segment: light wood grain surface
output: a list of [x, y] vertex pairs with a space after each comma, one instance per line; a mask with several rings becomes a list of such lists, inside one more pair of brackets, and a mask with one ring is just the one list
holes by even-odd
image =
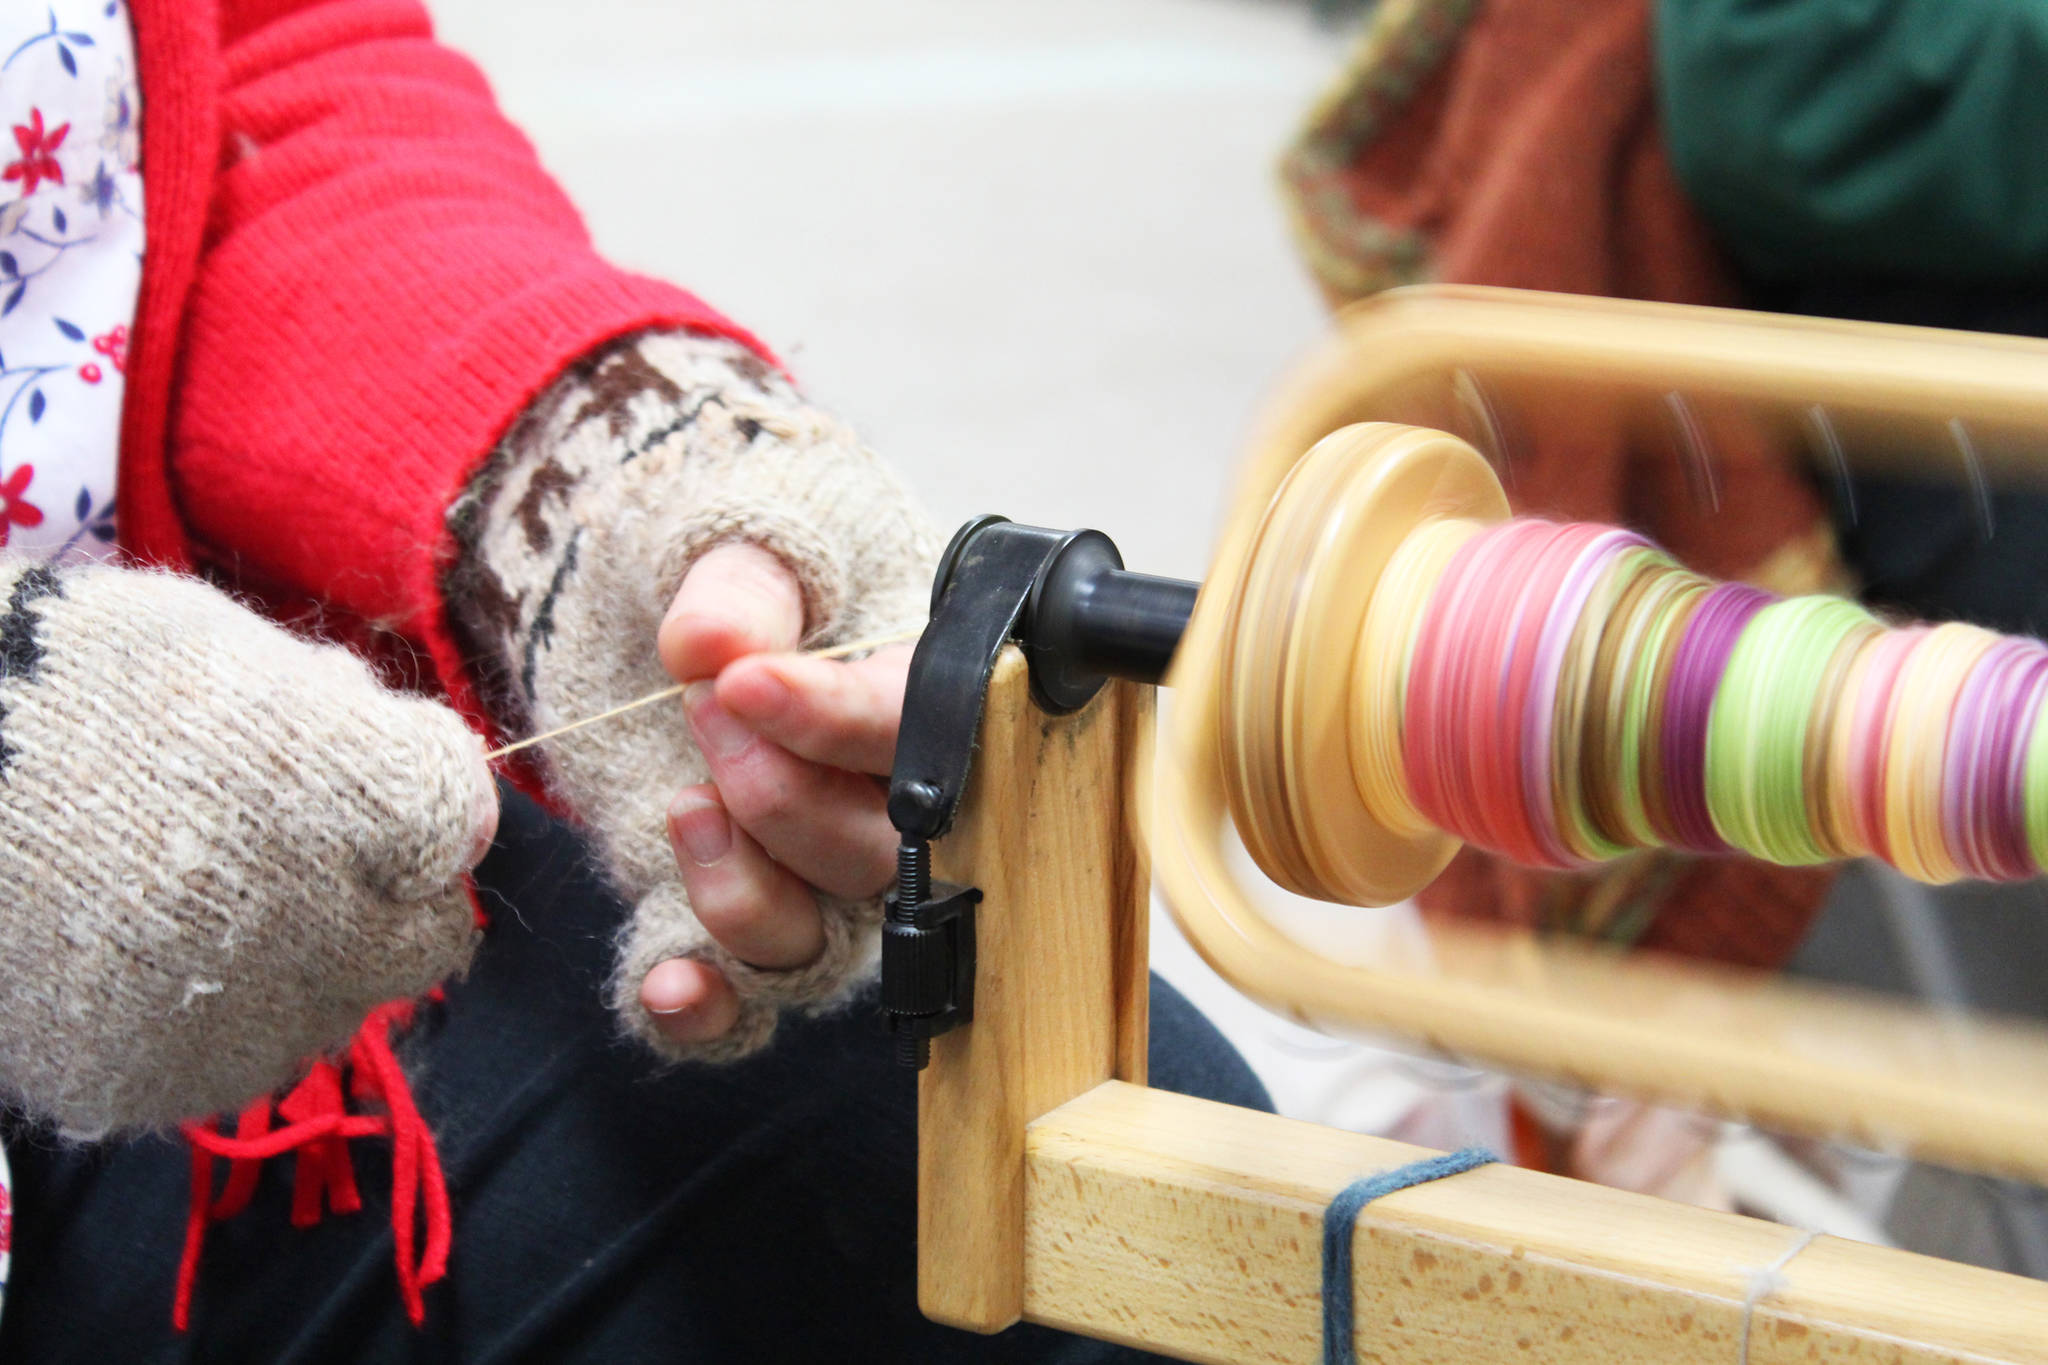
[[1029, 1121], [1115, 1075], [1143, 1081], [1149, 868], [1124, 829], [1121, 783], [1152, 730], [1152, 688], [1113, 682], [1085, 709], [1068, 717], [1047, 717], [1030, 701], [1023, 657], [1012, 647], [1000, 661], [989, 691], [974, 769], [957, 826], [934, 846], [938, 876], [980, 887], [976, 1014], [973, 1023], [937, 1039], [919, 1087], [919, 1296], [928, 1317], [971, 1330], [993, 1333], [1015, 1322], [1023, 1311], [1024, 1133]]
[[[1029, 1133], [1025, 1311], [1029, 1319], [1202, 1362], [1312, 1362], [1320, 1359], [1322, 1209], [1351, 1180], [1429, 1155], [1416, 1147], [1111, 1082], [1034, 1122]], [[1806, 1235], [1792, 1228], [1504, 1166], [1491, 1166], [1387, 1196], [1364, 1209], [1355, 1232], [1356, 1346], [1360, 1362], [1448, 1365], [1742, 1365], [1744, 1305], [1754, 1278]], [[1892, 1250], [1822, 1237], [1802, 1248], [1755, 1306], [1747, 1354], [1750, 1365], [2048, 1361], [2048, 1284]]]

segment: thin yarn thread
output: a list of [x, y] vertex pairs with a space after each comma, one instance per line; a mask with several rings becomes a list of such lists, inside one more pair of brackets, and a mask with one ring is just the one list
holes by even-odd
[[1784, 1272], [1791, 1262], [1822, 1234], [1817, 1230], [1807, 1229], [1770, 1265], [1750, 1270], [1748, 1287], [1743, 1306], [1738, 1365], [1749, 1365], [1751, 1336], [1755, 1311], [1760, 1301], [1785, 1286]]
[[[678, 683], [595, 714], [491, 750], [485, 754], [486, 761], [493, 761], [568, 733], [602, 722], [643, 707], [681, 696], [689, 684]], [[805, 652], [803, 657], [822, 659], [839, 658], [915, 639], [922, 633], [923, 626], [885, 636], [873, 637]]]
[[1437, 1155], [1354, 1181], [1332, 1199], [1324, 1214], [1322, 1251], [1323, 1359], [1326, 1365], [1356, 1365], [1354, 1328], [1353, 1242], [1356, 1220], [1366, 1205], [1389, 1194], [1456, 1175], [1498, 1161], [1495, 1155], [1482, 1147], [1472, 1147]]

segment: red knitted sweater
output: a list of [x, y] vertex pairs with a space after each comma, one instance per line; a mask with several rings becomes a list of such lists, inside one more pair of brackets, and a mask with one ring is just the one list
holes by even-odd
[[540, 166], [530, 143], [500, 115], [480, 71], [436, 42], [418, 0], [132, 0], [143, 98], [147, 249], [124, 408], [118, 509], [121, 542], [133, 555], [171, 567], [216, 566], [247, 586], [320, 601], [401, 633], [426, 651], [452, 701], [478, 715], [444, 619], [437, 581], [449, 546], [443, 512], [513, 418], [571, 361], [618, 334], [654, 326], [693, 328], [757, 343], [690, 294], [600, 260], [576, 211]]
[[[617, 335], [650, 327], [691, 328], [759, 345], [690, 294], [599, 260], [578, 215], [498, 109], [476, 67], [436, 44], [418, 0], [132, 0], [142, 100], [147, 245], [127, 377], [117, 500], [120, 541], [132, 556], [178, 568], [209, 567], [275, 601], [312, 601], [405, 636], [427, 656], [451, 700], [487, 729], [445, 619], [439, 581], [452, 546], [443, 515], [509, 424], [567, 365]], [[261, 1155], [310, 1145], [324, 1155], [299, 1160], [294, 1221], [359, 1205], [339, 1134], [388, 1133], [394, 1143], [393, 1228], [399, 1287], [415, 1323], [423, 1317], [422, 1289], [443, 1274], [451, 1222], [439, 1161], [388, 1045], [389, 1030], [411, 1016], [403, 1003], [375, 1012], [354, 1047], [359, 1097], [367, 1074], [379, 1114], [344, 1119], [342, 1086], [324, 1063], [283, 1103], [275, 1133], [267, 1101], [250, 1106], [233, 1137], [194, 1124], [193, 1198], [173, 1317], [184, 1327], [207, 1226], [246, 1203]], [[214, 1159], [229, 1157], [232, 1174], [217, 1198], [212, 1192]], [[415, 1207], [426, 1223], [416, 1250]]]

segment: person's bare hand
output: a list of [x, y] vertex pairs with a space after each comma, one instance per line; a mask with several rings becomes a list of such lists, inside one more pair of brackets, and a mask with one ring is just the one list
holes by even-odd
[[[766, 969], [800, 968], [818, 958], [825, 940], [816, 891], [855, 901], [881, 893], [893, 875], [895, 835], [886, 816], [884, 787], [874, 779], [890, 769], [911, 650], [908, 645], [889, 647], [854, 663], [792, 654], [804, 631], [803, 604], [797, 581], [776, 557], [751, 545], [733, 544], [707, 552], [690, 570], [667, 611], [657, 643], [665, 670], [690, 686], [683, 699], [689, 722], [710, 770], [711, 782], [683, 789], [669, 806], [668, 827], [682, 881], [698, 919], [717, 942], [741, 961]], [[727, 1033], [738, 1017], [739, 999], [724, 975], [709, 963], [678, 957], [655, 965], [642, 980], [639, 999], [663, 1034], [678, 1044], [702, 1043]]]

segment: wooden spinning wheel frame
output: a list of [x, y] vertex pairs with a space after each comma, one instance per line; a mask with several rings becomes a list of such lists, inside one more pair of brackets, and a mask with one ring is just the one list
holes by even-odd
[[[1451, 854], [1444, 835], [1379, 827], [1361, 808], [1341, 753], [1358, 622], [1393, 548], [1427, 516], [1496, 519], [1507, 512], [1484, 461], [1450, 436], [1382, 428], [1346, 433], [1279, 503], [1272, 497], [1314, 444], [1345, 424], [1394, 414], [1417, 383], [1452, 374], [1739, 397], [1797, 416], [1837, 410], [1938, 431], [1958, 418], [2048, 442], [2048, 344], [2010, 339], [1476, 289], [1428, 289], [1390, 295], [1346, 314], [1339, 337], [1300, 369], [1260, 437], [1168, 684], [1176, 690], [1154, 782], [1150, 689], [1115, 682], [1078, 714], [1054, 720], [1032, 707], [1015, 650], [997, 668], [958, 825], [937, 847], [940, 873], [985, 891], [975, 1022], [937, 1040], [919, 1088], [921, 1304], [936, 1319], [988, 1332], [1025, 1317], [1202, 1361], [1315, 1359], [1321, 1341], [1316, 1230], [1327, 1200], [1354, 1176], [1412, 1161], [1416, 1149], [1144, 1089], [1147, 857], [1177, 918], [1207, 961], [1246, 994], [1308, 1023], [1404, 1036], [1466, 1059], [2041, 1181], [2048, 1178], [2048, 1029], [1944, 1017], [1890, 1000], [1499, 932], [1433, 928], [1431, 973], [1329, 961], [1278, 927], [1231, 851], [1232, 827], [1296, 890], [1382, 904], [1419, 888]], [[1794, 1230], [1505, 1167], [1394, 1195], [1366, 1212], [1355, 1241], [1359, 1358], [1493, 1361], [2048, 1360], [2048, 1285], [1821, 1237], [1760, 1300], [1755, 1277], [1791, 1247]]]

